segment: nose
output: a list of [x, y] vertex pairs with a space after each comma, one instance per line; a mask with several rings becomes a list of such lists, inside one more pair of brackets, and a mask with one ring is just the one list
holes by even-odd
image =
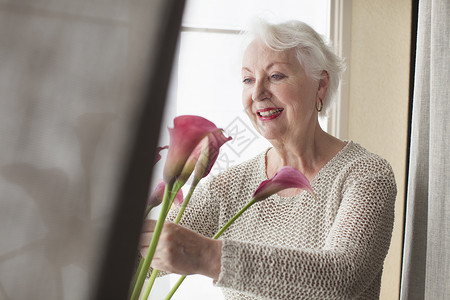
[[257, 80], [254, 85], [253, 87], [252, 96], [252, 100], [255, 101], [262, 101], [270, 98], [271, 96], [271, 94], [266, 84], [267, 83], [262, 80]]

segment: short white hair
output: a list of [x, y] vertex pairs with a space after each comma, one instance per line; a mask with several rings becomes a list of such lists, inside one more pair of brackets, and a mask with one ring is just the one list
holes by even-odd
[[325, 42], [325, 39], [306, 23], [296, 20], [275, 24], [270, 23], [262, 19], [258, 18], [253, 21], [248, 31], [244, 33], [248, 43], [252, 40], [259, 39], [265, 43], [271, 49], [277, 51], [284, 51], [294, 49], [298, 60], [300, 64], [305, 70], [310, 78], [317, 81], [323, 78], [323, 71], [328, 72], [329, 80], [327, 94], [323, 102], [323, 111], [325, 115], [331, 106], [331, 102], [336, 96], [342, 75], [345, 69], [344, 60], [334, 53], [333, 48]]

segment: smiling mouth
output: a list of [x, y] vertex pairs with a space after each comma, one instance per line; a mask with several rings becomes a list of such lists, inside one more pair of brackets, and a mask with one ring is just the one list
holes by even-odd
[[264, 120], [273, 119], [279, 116], [284, 109], [280, 108], [281, 109], [265, 109], [257, 111], [257, 116], [258, 114], [259, 118]]

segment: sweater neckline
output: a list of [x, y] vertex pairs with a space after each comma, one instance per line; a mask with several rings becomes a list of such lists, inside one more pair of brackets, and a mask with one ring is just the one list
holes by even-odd
[[[333, 165], [335, 161], [340, 159], [353, 145], [353, 141], [349, 140], [343, 140], [347, 143], [343, 148], [322, 167], [310, 183], [314, 190], [315, 182]], [[270, 147], [260, 154], [262, 155], [260, 162], [262, 163], [262, 168], [260, 168], [261, 172], [260, 177], [264, 180], [268, 180], [267, 171], [266, 158], [267, 152], [272, 148]], [[272, 195], [271, 197], [279, 201], [291, 200], [301, 198], [299, 197], [308, 191], [302, 191], [298, 194], [293, 196], [281, 196], [277, 194]]]

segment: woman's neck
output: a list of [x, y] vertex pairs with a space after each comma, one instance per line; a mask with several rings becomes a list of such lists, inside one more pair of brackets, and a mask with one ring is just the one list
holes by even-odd
[[345, 146], [345, 142], [342, 141], [319, 129], [313, 137], [303, 139], [289, 142], [285, 141], [271, 143], [274, 147], [269, 150], [266, 155], [266, 172], [268, 177], [271, 178], [282, 166], [290, 166], [296, 168], [301, 172], [311, 181], [325, 165], [330, 160]]

